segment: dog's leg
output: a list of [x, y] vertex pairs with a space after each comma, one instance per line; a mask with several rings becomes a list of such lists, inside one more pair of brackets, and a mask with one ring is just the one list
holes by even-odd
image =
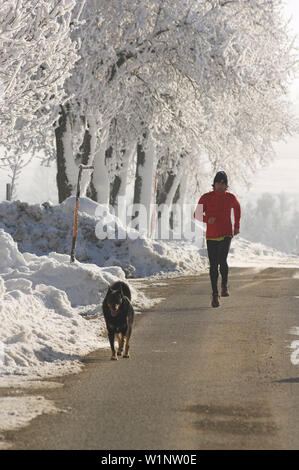
[[114, 332], [110, 331], [108, 332], [108, 336], [111, 348], [112, 353], [111, 360], [117, 360], [117, 354], [115, 349], [114, 340]]
[[124, 348], [124, 352], [123, 356], [124, 358], [128, 358], [130, 357], [129, 350], [130, 345], [129, 344], [131, 333], [131, 329], [128, 329], [127, 333], [126, 331], [126, 336], [124, 338], [125, 345]]
[[129, 350], [130, 346], [129, 344], [132, 331], [132, 322], [128, 327], [126, 332], [124, 336], [125, 345], [124, 348], [124, 352], [123, 357], [125, 358], [129, 358], [130, 356]]
[[125, 345], [123, 357], [125, 358], [129, 358], [130, 357], [129, 350], [129, 338], [125, 338]]
[[122, 355], [124, 343], [124, 338], [122, 333], [119, 333], [117, 336], [118, 344], [118, 348], [117, 355], [120, 356]]

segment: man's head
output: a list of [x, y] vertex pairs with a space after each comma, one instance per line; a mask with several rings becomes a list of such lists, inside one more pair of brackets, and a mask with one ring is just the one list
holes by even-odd
[[213, 184], [213, 188], [217, 191], [221, 192], [227, 189], [228, 185], [228, 181], [226, 173], [223, 171], [218, 171], [214, 178]]

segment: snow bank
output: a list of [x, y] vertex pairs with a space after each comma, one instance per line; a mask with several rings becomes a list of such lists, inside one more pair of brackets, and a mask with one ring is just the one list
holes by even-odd
[[[39, 380], [79, 371], [83, 365], [82, 357], [90, 352], [102, 347], [109, 348], [101, 305], [108, 285], [120, 279], [125, 281], [125, 272], [118, 266], [100, 268], [94, 264], [71, 263], [68, 255], [50, 252], [48, 256], [38, 256], [32, 253], [20, 253], [16, 243], [8, 233], [0, 228], [0, 321], [1, 325], [0, 344], [0, 387], [34, 388], [37, 384], [38, 388], [52, 383]], [[5, 431], [18, 428], [28, 424], [38, 414], [59, 412], [52, 403], [40, 396], [17, 396], [0, 397], [0, 430]], [[147, 299], [131, 285], [134, 307], [137, 312], [142, 307], [148, 307], [156, 302]], [[0, 434], [0, 448], [9, 448], [9, 443], [3, 441]], [[40, 226], [40, 234], [45, 229]]]
[[230, 266], [257, 266], [261, 267], [274, 266], [299, 266], [299, 258], [279, 251], [273, 248], [263, 245], [265, 244], [251, 242], [237, 235], [232, 241], [228, 261]]
[[[25, 396], [20, 399], [20, 397], [0, 397], [0, 421], [2, 430], [14, 430], [27, 425], [35, 417], [43, 413], [55, 413], [57, 410], [52, 403], [47, 400], [42, 396]], [[7, 447], [6, 443], [0, 442], [0, 449]]]
[[[76, 252], [76, 258], [83, 263], [92, 263], [98, 266], [120, 266], [127, 277], [139, 277], [157, 274], [174, 272], [181, 273], [189, 272], [197, 273], [205, 267], [205, 263], [200, 255], [198, 249], [187, 242], [172, 242], [148, 239], [131, 239], [130, 237], [120, 240], [107, 239], [99, 240], [96, 235], [96, 226], [100, 219], [95, 215], [102, 206], [87, 198], [81, 197], [79, 208], [79, 222]], [[0, 203], [0, 227], [10, 234], [18, 244], [18, 248], [21, 253], [28, 252], [41, 256], [54, 252], [62, 254], [69, 254], [71, 246], [74, 204], [76, 198], [70, 197], [60, 205], [54, 205], [50, 203], [38, 204], [31, 204], [18, 201]], [[108, 224], [111, 227], [115, 228], [116, 232], [131, 235], [135, 231], [124, 226], [118, 218], [110, 214]]]
[[[101, 304], [109, 284], [119, 279], [125, 280], [124, 271], [119, 267], [101, 268], [97, 266], [78, 263], [70, 264], [68, 256], [55, 253], [40, 257], [27, 253], [21, 254], [11, 236], [0, 229], [0, 255], [1, 259], [0, 276], [0, 318], [1, 326], [0, 387], [10, 376], [18, 376], [29, 379], [40, 377], [55, 376], [80, 370], [82, 356], [100, 347], [108, 346], [101, 309]], [[91, 320], [86, 319], [89, 314], [93, 315]], [[136, 289], [132, 288], [134, 298]]]
[[[71, 264], [69, 255], [72, 233], [74, 198], [70, 198], [62, 204], [55, 206], [48, 202], [42, 205], [5, 201], [0, 204], [0, 314], [1, 327], [0, 348], [0, 386], [15, 377], [28, 380], [56, 376], [80, 370], [82, 356], [100, 347], [108, 347], [101, 305], [108, 285], [117, 280], [125, 280], [127, 275], [133, 277], [189, 272], [198, 273], [206, 265], [197, 248], [188, 243], [166, 242], [147, 239], [99, 240], [94, 233], [98, 219], [94, 214], [100, 206], [87, 198], [81, 198], [77, 247], [77, 257], [80, 261]], [[155, 301], [147, 299], [131, 285], [135, 309], [148, 307]], [[110, 216], [117, 229], [127, 230], [115, 216]]]

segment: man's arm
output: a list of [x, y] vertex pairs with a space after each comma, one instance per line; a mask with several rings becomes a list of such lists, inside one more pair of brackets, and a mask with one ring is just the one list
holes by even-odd
[[232, 205], [234, 212], [234, 235], [237, 235], [240, 231], [240, 225], [241, 211], [241, 207], [239, 202], [237, 198], [233, 194], [233, 205]]
[[201, 196], [198, 202], [196, 209], [194, 213], [194, 218], [202, 222], [208, 222], [208, 218], [205, 214], [206, 210], [206, 204], [204, 195], [202, 196]]

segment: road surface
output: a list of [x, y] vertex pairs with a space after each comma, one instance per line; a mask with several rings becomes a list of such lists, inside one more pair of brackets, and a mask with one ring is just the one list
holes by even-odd
[[43, 392], [46, 398], [54, 402], [56, 406], [67, 412], [40, 416], [24, 429], [5, 433], [12, 445], [11, 449], [101, 449], [105, 450], [170, 449], [299, 449], [299, 366], [291, 362], [291, 343], [297, 339], [295, 326], [299, 326], [299, 269], [277, 268], [260, 269], [250, 268], [231, 268], [230, 273], [230, 297], [221, 299], [221, 307], [210, 308], [210, 287], [208, 274], [147, 282], [146, 292], [148, 296], [165, 298], [162, 302], [140, 316], [136, 323], [131, 342], [131, 359], [110, 360], [110, 350], [99, 350], [86, 357], [84, 372], [55, 380], [63, 382], [63, 387]]

